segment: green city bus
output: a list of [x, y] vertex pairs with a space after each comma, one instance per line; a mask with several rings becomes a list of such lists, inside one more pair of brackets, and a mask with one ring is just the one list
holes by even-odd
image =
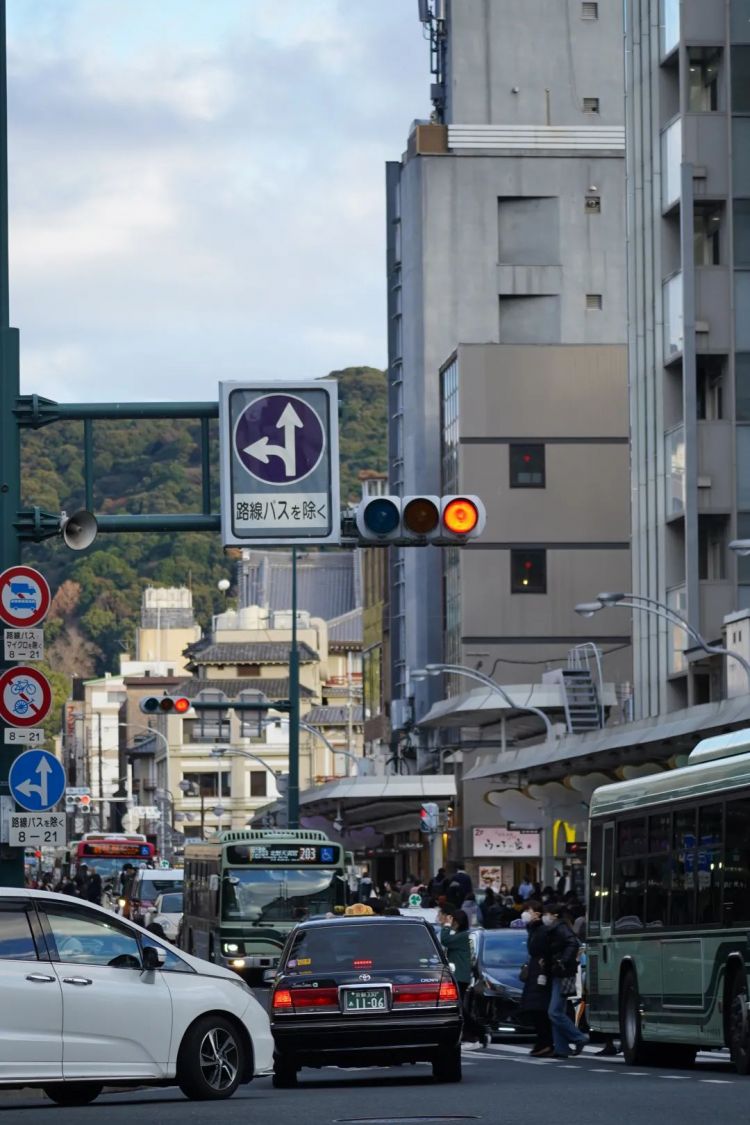
[[750, 1021], [748, 1015], [748, 969], [750, 957], [750, 729], [702, 740], [693, 750], [685, 767], [599, 788], [591, 797], [589, 835], [589, 892], [586, 955], [588, 1018], [591, 1030], [621, 1036], [624, 1056], [630, 1064], [692, 1065], [697, 1050], [729, 1047], [734, 1065], [740, 1074], [750, 1073]]
[[221, 832], [208, 841], [186, 845], [184, 856], [184, 908], [179, 945], [188, 952], [234, 969], [244, 976], [255, 978], [275, 966], [289, 931], [303, 918], [339, 911], [346, 905], [346, 874], [344, 850], [319, 830], [247, 830]]

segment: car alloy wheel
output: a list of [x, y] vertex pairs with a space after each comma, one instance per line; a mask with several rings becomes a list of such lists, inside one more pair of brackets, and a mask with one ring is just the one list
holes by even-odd
[[239, 1051], [235, 1037], [224, 1027], [215, 1027], [207, 1031], [201, 1042], [199, 1052], [199, 1065], [205, 1081], [213, 1090], [220, 1092], [232, 1086], [236, 1079], [239, 1066]]

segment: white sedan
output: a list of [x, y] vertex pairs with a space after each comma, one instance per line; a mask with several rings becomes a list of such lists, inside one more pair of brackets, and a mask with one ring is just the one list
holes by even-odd
[[190, 1099], [230, 1098], [240, 1084], [272, 1070], [273, 1043], [267, 1014], [237, 973], [174, 949], [140, 927], [101, 908], [71, 897], [29, 889], [0, 887], [0, 1087], [41, 1086], [52, 1100], [63, 1105], [85, 1105], [98, 1096], [104, 1085], [178, 1085]]
[[183, 891], [173, 891], [160, 894], [152, 907], [145, 911], [143, 923], [144, 927], [151, 932], [160, 932], [152, 930], [152, 926], [158, 926], [170, 942], [175, 942], [178, 935], [178, 928], [183, 912]]

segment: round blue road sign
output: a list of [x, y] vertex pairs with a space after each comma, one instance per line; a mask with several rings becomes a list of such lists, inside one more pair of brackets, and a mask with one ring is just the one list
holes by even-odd
[[40, 812], [52, 809], [61, 799], [65, 791], [66, 774], [62, 765], [54, 755], [44, 750], [33, 749], [20, 754], [12, 763], [9, 774], [9, 786], [12, 796], [16, 803], [29, 812]]
[[237, 421], [234, 436], [235, 449], [240, 462], [253, 477], [268, 484], [287, 485], [298, 483], [312, 473], [320, 461], [325, 448], [325, 431], [322, 421], [314, 409], [299, 397], [286, 393], [262, 395], [247, 406]]

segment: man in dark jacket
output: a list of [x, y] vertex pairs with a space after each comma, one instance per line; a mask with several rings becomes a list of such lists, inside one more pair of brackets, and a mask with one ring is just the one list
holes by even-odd
[[549, 970], [551, 977], [551, 996], [548, 1011], [553, 1033], [554, 1058], [569, 1058], [571, 1043], [577, 1056], [590, 1039], [577, 1028], [566, 1012], [566, 1000], [571, 993], [569, 982], [576, 979], [579, 942], [568, 923], [564, 906], [559, 904], [546, 904], [542, 920], [548, 931], [548, 953], [550, 961]]
[[525, 966], [525, 977], [520, 1006], [521, 1011], [532, 1025], [535, 1032], [535, 1042], [529, 1054], [536, 1057], [550, 1057], [554, 1052], [551, 1026], [548, 1014], [551, 995], [551, 978], [549, 974], [549, 929], [542, 922], [542, 903], [536, 899], [528, 899], [521, 917], [528, 930], [528, 959]]

